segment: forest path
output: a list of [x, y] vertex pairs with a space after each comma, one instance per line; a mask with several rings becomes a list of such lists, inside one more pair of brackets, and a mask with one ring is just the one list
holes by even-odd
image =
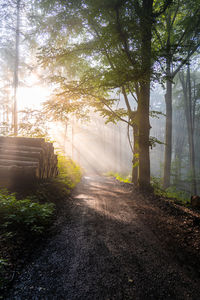
[[119, 183], [114, 179], [97, 176], [85, 177], [74, 192], [73, 197], [60, 218], [58, 223], [59, 231], [51, 238], [43, 249], [39, 249], [41, 255], [36, 254], [32, 262], [26, 266], [17, 280], [10, 294], [6, 299], [57, 299], [82, 300], [89, 299], [93, 300], [130, 299], [200, 299], [200, 279], [197, 273], [186, 260], [187, 252], [178, 241], [179, 231], [185, 218], [190, 221], [190, 217], [183, 217], [167, 207], [165, 209], [160, 205], [137, 194], [132, 193], [127, 186]]

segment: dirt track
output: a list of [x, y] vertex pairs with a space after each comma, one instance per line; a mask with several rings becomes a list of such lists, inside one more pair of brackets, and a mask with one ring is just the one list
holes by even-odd
[[82, 299], [100, 300], [123, 299], [196, 299], [200, 299], [200, 262], [198, 251], [200, 244], [199, 213], [190, 213], [188, 209], [183, 209], [164, 201], [157, 199], [149, 199], [137, 193], [132, 193], [130, 189], [115, 180], [96, 176], [96, 177], [85, 177], [74, 193], [73, 198], [66, 204], [66, 208], [56, 225], [58, 231], [43, 248], [38, 250], [30, 264], [25, 267], [21, 275], [16, 281], [11, 293], [6, 299], [64, 299], [69, 300]]

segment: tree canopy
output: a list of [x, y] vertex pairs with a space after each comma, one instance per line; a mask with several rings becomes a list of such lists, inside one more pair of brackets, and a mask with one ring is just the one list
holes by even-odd
[[[37, 28], [45, 29], [46, 35], [46, 45], [42, 47], [39, 56], [43, 66], [54, 70], [54, 75], [51, 79], [59, 90], [49, 108], [58, 111], [57, 103], [68, 112], [77, 110], [77, 106], [84, 108], [88, 105], [100, 111], [103, 116], [111, 120], [123, 120], [129, 123], [132, 127], [137, 126], [138, 130], [139, 174], [139, 181], [143, 185], [149, 185], [150, 179], [149, 150], [150, 143], [149, 138], [149, 107], [150, 81], [156, 78], [157, 70], [153, 67], [160, 49], [156, 49], [157, 40], [152, 38], [153, 28], [157, 21], [170, 5], [172, 1], [145, 1], [138, 1], [88, 1], [38, 1], [39, 7], [43, 9], [37, 21], [41, 25]], [[125, 104], [124, 108], [116, 109], [114, 105], [117, 100], [119, 94], [123, 95]], [[138, 106], [137, 113], [134, 113], [134, 106]]]
[[[135, 172], [134, 180], [138, 182], [140, 187], [150, 187], [150, 168], [149, 149], [157, 139], [150, 137], [150, 115], [156, 115], [156, 111], [150, 112], [150, 90], [156, 82], [166, 84], [166, 150], [170, 152], [172, 120], [172, 83], [173, 79], [194, 52], [198, 50], [199, 44], [199, 4], [197, 0], [193, 0], [189, 3], [183, 0], [105, 0], [101, 1], [83, 0], [68, 1], [60, 0], [38, 0], [28, 4], [30, 8], [29, 16], [30, 26], [27, 31], [29, 40], [34, 42], [38, 49], [37, 56], [40, 64], [45, 70], [47, 79], [55, 89], [51, 98], [46, 104], [46, 110], [57, 120], [67, 121], [71, 114], [76, 114], [78, 118], [87, 118], [90, 109], [97, 111], [105, 118], [106, 122], [113, 122], [124, 121], [133, 131], [134, 137], [133, 164]], [[166, 162], [169, 172], [171, 158], [170, 154]]]

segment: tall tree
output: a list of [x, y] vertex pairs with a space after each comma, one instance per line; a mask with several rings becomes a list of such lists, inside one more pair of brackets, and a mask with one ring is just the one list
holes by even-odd
[[180, 70], [188, 61], [188, 60], [197, 49], [200, 44], [200, 2], [194, 0], [187, 2], [183, 0], [174, 0], [172, 4], [161, 17], [162, 19], [155, 28], [155, 36], [160, 44], [160, 52], [161, 54], [159, 60], [163, 72], [164, 72], [166, 80], [166, 92], [165, 96], [166, 108], [166, 121], [165, 144], [164, 174], [163, 183], [164, 188], [169, 187], [170, 183], [171, 162], [172, 152], [172, 89], [173, 79]]
[[[46, 28], [51, 39], [47, 41], [47, 46], [42, 49], [40, 57], [44, 66], [54, 66], [54, 73], [53, 82], [59, 85], [63, 92], [56, 95], [57, 105], [65, 103], [65, 107], [70, 110], [69, 99], [71, 103], [71, 109], [78, 105], [89, 104], [101, 111], [103, 116], [117, 121], [123, 120], [131, 125], [137, 124], [138, 136], [139, 175], [138, 179], [139, 187], [150, 187], [150, 170], [149, 149], [150, 145], [149, 134], [150, 129], [149, 114], [150, 83], [152, 78], [153, 55], [152, 50], [152, 27], [157, 18], [167, 9], [171, 1], [160, 1], [158, 6], [153, 0], [133, 1], [121, 1], [117, 0], [93, 1], [87, 0], [83, 1], [70, 1], [66, 2], [58, 1], [39, 1], [44, 10], [44, 14], [48, 13], [48, 19], [43, 19], [46, 23], [40, 24], [40, 28]], [[114, 109], [115, 97], [110, 95], [116, 95], [116, 91], [122, 91], [126, 105], [126, 109]], [[131, 94], [138, 99], [138, 108], [137, 113], [133, 114], [133, 105], [129, 98]], [[76, 80], [69, 81], [69, 69], [75, 73]], [[59, 72], [59, 66], [64, 72]], [[76, 38], [72, 37], [76, 34]]]
[[195, 158], [194, 136], [194, 132], [195, 128], [194, 129], [195, 119], [195, 110], [196, 102], [197, 100], [195, 96], [196, 92], [195, 79], [192, 87], [191, 73], [189, 64], [188, 63], [186, 74], [183, 71], [179, 73], [179, 79], [181, 83], [183, 94], [184, 106], [185, 116], [186, 120], [188, 137], [189, 153], [190, 170], [191, 180], [191, 193], [195, 195], [197, 192], [196, 179]]
[[[0, 45], [1, 43], [0, 52], [0, 61], [1, 59], [0, 73], [3, 85], [10, 91], [12, 91], [9, 96], [9, 102], [12, 102], [12, 128], [14, 135], [18, 135], [18, 121], [17, 96], [19, 87], [27, 85], [27, 79], [32, 71], [33, 71], [32, 62], [30, 62], [33, 58], [33, 46], [30, 52], [30, 43], [31, 37], [29, 34], [30, 29], [29, 25], [27, 18], [27, 11], [30, 10], [31, 4], [29, 0], [25, 1], [21, 0], [0, 0]], [[8, 94], [5, 93], [2, 97], [2, 99], [8, 98]]]
[[14, 86], [14, 94], [13, 113], [13, 121], [14, 135], [17, 136], [18, 134], [18, 127], [17, 108], [17, 94], [19, 79], [18, 80], [19, 66], [19, 47], [20, 29], [20, 0], [17, 0], [16, 5], [16, 18], [15, 37], [15, 53], [14, 72], [14, 78], [13, 82]]

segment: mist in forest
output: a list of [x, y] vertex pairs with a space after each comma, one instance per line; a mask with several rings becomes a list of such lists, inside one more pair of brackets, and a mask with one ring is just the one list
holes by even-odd
[[[56, 141], [55, 146], [78, 163], [84, 170], [87, 174], [105, 174], [109, 172], [118, 173], [124, 176], [129, 176], [131, 179], [133, 153], [130, 144], [133, 145], [133, 134], [132, 129], [128, 128], [127, 124], [122, 122], [115, 124], [110, 123], [106, 124], [104, 119], [96, 113], [92, 113], [89, 121], [82, 121], [78, 120], [74, 117], [65, 124], [61, 123], [56, 125], [53, 136]], [[171, 184], [178, 189], [190, 193], [191, 180], [190, 167], [188, 148], [188, 141], [185, 115], [184, 110], [183, 100], [180, 95], [178, 98], [174, 89], [174, 109], [173, 120], [172, 161]], [[160, 112], [159, 116], [150, 119], [151, 128], [150, 132], [150, 136], [156, 138], [158, 142], [151, 146], [150, 152], [151, 170], [151, 178], [155, 177], [162, 181], [164, 164], [165, 118], [165, 90], [159, 87], [151, 92], [151, 110]], [[199, 118], [196, 112], [195, 132], [196, 166], [200, 163], [199, 144]], [[197, 167], [196, 178], [198, 184], [199, 170]]]
[[[146, 18], [140, 17], [134, 7], [128, 11], [125, 3], [119, 9], [119, 20], [115, 18], [116, 6], [110, 2], [109, 7], [90, 1], [75, 8], [65, 1], [56, 6], [56, 2], [46, 6], [45, 1], [9, 1], [1, 0], [1, 44], [0, 59], [1, 63], [0, 74], [0, 135], [6, 135], [53, 138], [56, 146], [82, 166], [87, 173], [101, 173], [114, 172], [127, 176], [132, 174], [133, 154], [135, 150], [136, 165], [139, 165], [135, 180], [145, 188], [150, 186], [150, 175], [159, 179], [159, 183], [164, 189], [171, 186], [195, 195], [199, 188], [200, 141], [199, 137], [200, 111], [199, 34], [199, 3], [195, 0], [192, 6], [187, 2], [169, 1], [164, 10], [158, 14], [162, 1], [151, 7], [152, 12], [146, 17], [146, 6], [140, 6]], [[90, 23], [90, 11], [94, 12], [98, 26]], [[89, 108], [95, 112], [89, 114], [89, 122], [81, 118]], [[50, 102], [46, 111], [42, 109], [41, 104], [47, 97]], [[76, 20], [72, 18], [78, 14], [80, 23], [75, 26]], [[147, 75], [148, 94], [144, 84]], [[145, 20], [146, 32], [141, 25]], [[150, 139], [149, 136], [149, 110], [150, 114]], [[154, 14], [155, 22], [149, 22]], [[122, 41], [121, 32], [126, 32]], [[49, 126], [53, 135], [49, 135]], [[150, 149], [150, 167], [149, 164], [149, 147]], [[106, 119], [112, 122], [105, 124]], [[123, 27], [119, 29], [119, 21]], [[149, 108], [149, 93], [151, 96]], [[64, 12], [64, 19], [60, 18]], [[136, 30], [132, 30], [133, 23]], [[134, 139], [138, 145], [134, 146]], [[124, 118], [125, 122], [120, 121]]]
[[[110, 172], [117, 173], [131, 178], [133, 154], [133, 133], [132, 128], [128, 128], [127, 124], [123, 122], [118, 122], [117, 124], [109, 123], [106, 124], [105, 120], [97, 113], [91, 113], [88, 121], [82, 121], [78, 120], [74, 117], [64, 124], [58, 122], [52, 131], [53, 139], [56, 141], [55, 146], [73, 159], [84, 169], [86, 173], [93, 173], [102, 174]], [[155, 144], [151, 150], [151, 172], [153, 176], [162, 177], [162, 169], [164, 145], [160, 144]], [[162, 116], [156, 119], [151, 118], [151, 136], [157, 137], [164, 144], [164, 117]], [[152, 101], [152, 110], [162, 110], [164, 106], [164, 96], [159, 94], [154, 93], [154, 101]], [[122, 100], [121, 106], [125, 105]]]
[[105, 124], [104, 120], [96, 114], [93, 114], [89, 122], [84, 123], [77, 120], [75, 118], [64, 125], [60, 125], [59, 130], [59, 137], [56, 129], [56, 135], [54, 134], [56, 141], [55, 145], [63, 151], [66, 155], [71, 157], [75, 161], [83, 168], [86, 173], [101, 174], [109, 172], [114, 172], [127, 175], [131, 172], [130, 168], [132, 159], [132, 152], [128, 141], [127, 132], [127, 126], [123, 124]]

